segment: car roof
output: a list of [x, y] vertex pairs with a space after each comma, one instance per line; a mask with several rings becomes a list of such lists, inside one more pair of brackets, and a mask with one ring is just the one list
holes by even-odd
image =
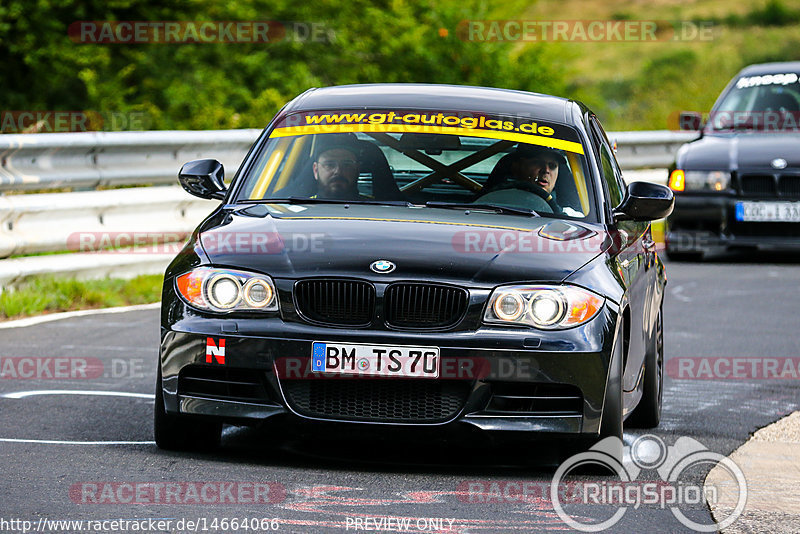
[[360, 84], [311, 89], [296, 98], [283, 110], [287, 113], [316, 110], [367, 109], [391, 110], [396, 109], [463, 111], [489, 114], [527, 116], [560, 123], [572, 124], [570, 108], [574, 101], [560, 97], [515, 90], [468, 86], [429, 84]]
[[754, 75], [774, 74], [790, 72], [800, 72], [800, 61], [795, 61], [793, 62], [776, 62], [750, 65], [744, 68], [738, 73], [736, 77], [747, 75], [749, 76]]

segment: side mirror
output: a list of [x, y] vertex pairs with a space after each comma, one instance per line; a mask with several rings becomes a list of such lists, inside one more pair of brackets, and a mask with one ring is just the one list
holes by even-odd
[[186, 191], [195, 196], [206, 199], [224, 199], [227, 191], [224, 181], [224, 167], [220, 162], [214, 159], [204, 159], [191, 161], [183, 165], [179, 173], [179, 181], [181, 185]]
[[696, 131], [700, 130], [702, 122], [702, 117], [701, 113], [693, 111], [682, 111], [679, 116], [679, 129], [682, 130]]
[[627, 187], [627, 193], [622, 202], [613, 211], [615, 221], [629, 220], [642, 222], [664, 218], [672, 212], [674, 205], [674, 198], [673, 193], [667, 186], [645, 182], [632, 182]]

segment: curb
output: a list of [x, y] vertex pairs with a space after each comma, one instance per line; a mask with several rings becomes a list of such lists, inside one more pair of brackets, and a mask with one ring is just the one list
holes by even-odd
[[[734, 534], [765, 531], [795, 533], [800, 531], [800, 410], [756, 431], [748, 441], [728, 456], [744, 472], [747, 488], [747, 501], [742, 515], [721, 532], [725, 534]], [[713, 486], [719, 489], [719, 500], [715, 503], [709, 503], [713, 517], [718, 524], [731, 515], [738, 497], [738, 489], [731, 486], [731, 477], [724, 467], [717, 465], [707, 474], [705, 486]]]
[[160, 308], [161, 302], [147, 304], [105, 308], [91, 309], [62, 312], [0, 322], [0, 329], [4, 329], [30, 326], [47, 322], [55, 321], [74, 317], [95, 315], [109, 313], [120, 313], [132, 311], [155, 309]]

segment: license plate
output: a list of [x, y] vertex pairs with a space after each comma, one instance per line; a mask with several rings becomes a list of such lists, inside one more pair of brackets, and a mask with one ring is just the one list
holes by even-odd
[[741, 201], [736, 203], [736, 207], [735, 216], [737, 221], [748, 222], [800, 222], [800, 202], [773, 202]]
[[354, 375], [406, 377], [439, 378], [440, 368], [439, 348], [419, 346], [393, 346], [320, 342], [313, 342], [312, 351], [312, 372], [335, 373]]

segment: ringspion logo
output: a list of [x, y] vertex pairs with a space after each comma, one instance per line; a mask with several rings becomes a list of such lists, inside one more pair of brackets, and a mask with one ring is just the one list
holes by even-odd
[[[642, 435], [628, 447], [616, 437], [605, 438], [587, 451], [574, 455], [561, 464], [556, 471], [550, 484], [550, 499], [559, 518], [571, 528], [583, 532], [601, 532], [615, 526], [630, 508], [637, 509], [643, 505], [668, 510], [683, 526], [698, 532], [716, 532], [731, 525], [744, 512], [748, 491], [746, 480], [740, 467], [729, 458], [712, 451], [693, 438], [679, 437], [673, 446], [668, 446], [656, 435]], [[571, 472], [584, 466], [602, 466], [615, 475], [608, 480], [581, 482], [578, 505], [596, 504], [615, 507], [616, 511], [605, 520], [589, 519], [576, 503], [574, 494], [569, 494], [569, 499], [564, 499], [563, 487]], [[736, 505], [732, 512], [717, 523], [713, 521], [707, 523], [696, 521], [684, 514], [684, 507], [704, 506], [707, 502], [713, 507], [718, 503], [723, 489], [736, 488]], [[726, 488], [694, 482], [689, 474], [706, 466], [719, 467], [727, 473]], [[644, 471], [656, 471], [659, 480], [647, 480], [639, 477]], [[621, 462], [619, 452], [623, 453]]]

